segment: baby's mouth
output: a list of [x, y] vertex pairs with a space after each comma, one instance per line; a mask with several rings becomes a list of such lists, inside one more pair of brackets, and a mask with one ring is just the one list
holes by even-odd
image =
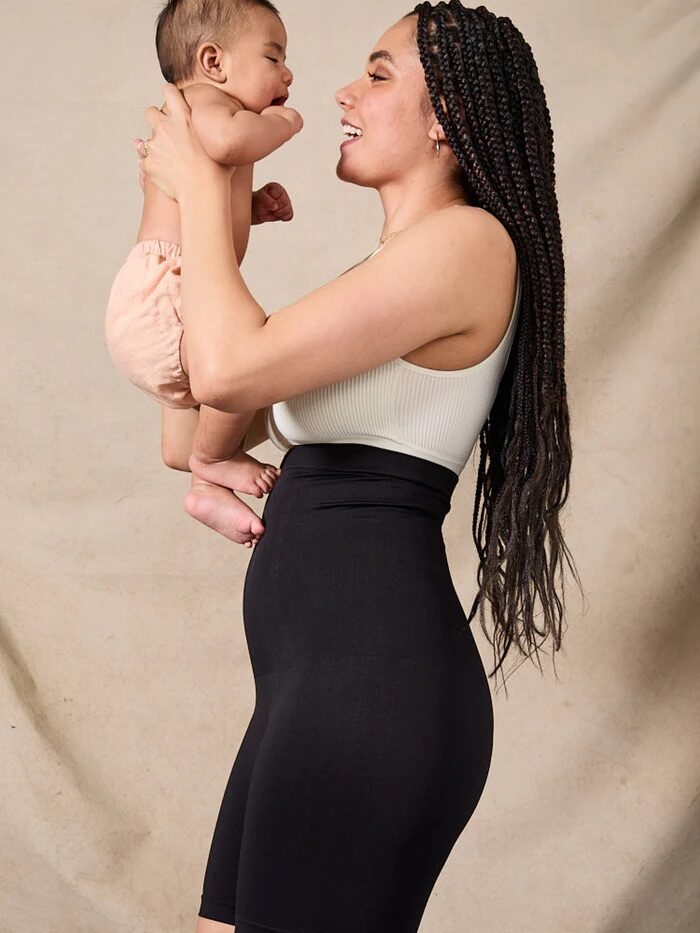
[[274, 98], [271, 102], [271, 106], [281, 106], [285, 105], [287, 98], [282, 96]]

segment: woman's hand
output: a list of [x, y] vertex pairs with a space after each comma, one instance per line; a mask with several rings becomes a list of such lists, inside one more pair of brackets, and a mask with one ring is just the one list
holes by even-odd
[[142, 151], [143, 139], [138, 138], [133, 141], [133, 144], [139, 157], [139, 183], [142, 191], [145, 195], [145, 180], [146, 176], [142, 166]]
[[252, 216], [251, 223], [255, 225], [268, 222], [283, 221], [290, 221], [294, 215], [289, 195], [282, 185], [275, 182], [265, 184], [261, 189], [253, 192], [252, 201]]
[[208, 184], [211, 178], [229, 181], [234, 168], [221, 165], [209, 157], [198, 139], [191, 122], [191, 110], [180, 90], [172, 84], [165, 84], [164, 93], [168, 114], [153, 106], [147, 108], [144, 115], [152, 130], [151, 138], [145, 141], [137, 140], [141, 168], [165, 194], [179, 202], [188, 191], [195, 189], [202, 184]]

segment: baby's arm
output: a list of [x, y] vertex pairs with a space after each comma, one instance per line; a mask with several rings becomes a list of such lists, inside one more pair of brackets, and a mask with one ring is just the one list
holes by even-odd
[[303, 125], [303, 120], [296, 110], [283, 106], [271, 106], [263, 110], [260, 114], [244, 109], [241, 104], [217, 88], [201, 84], [182, 89], [191, 110], [192, 124], [202, 145], [209, 156], [221, 164], [233, 166], [246, 165], [256, 162], [273, 152], [299, 132]]

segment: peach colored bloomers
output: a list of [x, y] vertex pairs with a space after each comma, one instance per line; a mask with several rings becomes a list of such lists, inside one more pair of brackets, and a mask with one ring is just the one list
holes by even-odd
[[183, 335], [180, 282], [181, 246], [164, 240], [151, 239], [136, 243], [117, 274], [110, 291], [105, 318], [105, 334], [108, 350], [115, 364], [128, 380], [166, 407], [182, 409], [195, 407], [197, 403], [190, 390], [189, 379], [183, 368], [180, 349]]

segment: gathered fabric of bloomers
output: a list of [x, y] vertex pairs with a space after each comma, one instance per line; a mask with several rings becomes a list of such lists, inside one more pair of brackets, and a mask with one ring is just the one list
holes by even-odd
[[137, 242], [116, 275], [110, 291], [105, 317], [105, 337], [111, 359], [127, 379], [157, 401], [170, 408], [185, 409], [195, 407], [197, 403], [190, 390], [189, 378], [182, 365], [181, 350], [183, 331], [181, 312], [181, 245], [164, 240], [150, 239]]

